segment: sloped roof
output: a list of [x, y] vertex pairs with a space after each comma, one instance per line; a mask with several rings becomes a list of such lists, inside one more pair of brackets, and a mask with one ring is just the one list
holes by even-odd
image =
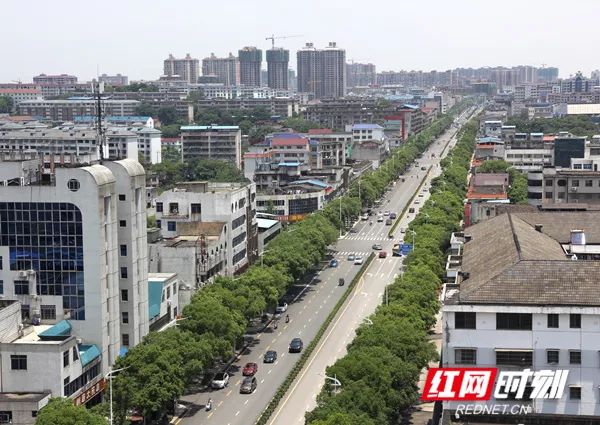
[[100, 357], [101, 353], [97, 346], [92, 344], [88, 345], [80, 344], [78, 347], [82, 367], [84, 367], [95, 359]]
[[524, 212], [516, 214], [517, 217], [532, 226], [539, 224], [543, 225], [542, 232], [560, 243], [570, 243], [570, 231], [574, 229], [583, 229], [586, 235], [586, 240], [588, 244], [600, 244], [600, 211], [584, 211], [568, 212], [532, 212], [530, 213]]

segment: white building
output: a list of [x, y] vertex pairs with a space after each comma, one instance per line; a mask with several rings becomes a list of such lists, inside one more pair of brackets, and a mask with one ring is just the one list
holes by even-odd
[[375, 140], [380, 142], [386, 138], [384, 132], [384, 127], [377, 124], [355, 124], [350, 126], [345, 130], [352, 132], [352, 142], [369, 141]]
[[[509, 400], [492, 398], [484, 404], [524, 404], [532, 409], [525, 419], [511, 416], [511, 423], [523, 423], [566, 424], [589, 423], [600, 414], [600, 327], [600, 284], [597, 277], [600, 272], [600, 234], [596, 225], [600, 219], [599, 212], [505, 213], [468, 228], [461, 243], [456, 243], [455, 250], [448, 263], [451, 269], [443, 291], [443, 367], [496, 367], [503, 371], [564, 369], [569, 371], [564, 394], [561, 399]], [[453, 416], [458, 402], [444, 402], [443, 422]], [[486, 422], [485, 418], [478, 418], [477, 422]]]
[[148, 273], [148, 282], [149, 312], [150, 326], [152, 330], [159, 330], [170, 323], [180, 315], [181, 311], [179, 307], [179, 289], [180, 283], [176, 273]]
[[[126, 159], [101, 165], [44, 170], [39, 160], [0, 162], [0, 203], [0, 278], [3, 300], [13, 302], [5, 308], [18, 309], [23, 326], [18, 326], [17, 336], [5, 334], [0, 345], [2, 368], [2, 392], [50, 393], [54, 396], [69, 396], [82, 403], [103, 390], [97, 385], [121, 352], [121, 348], [134, 345], [148, 332], [147, 302], [146, 215], [143, 197], [145, 172], [138, 162]], [[14, 325], [14, 311], [7, 320], [2, 309], [0, 319], [4, 328]]]
[[209, 159], [227, 161], [232, 163], [241, 170], [241, 131], [238, 126], [218, 126], [181, 126], [181, 135], [182, 157], [183, 161]]

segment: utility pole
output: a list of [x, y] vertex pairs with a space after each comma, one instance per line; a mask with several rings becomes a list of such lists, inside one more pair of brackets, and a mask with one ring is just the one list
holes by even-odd
[[95, 83], [96, 99], [96, 105], [97, 133], [97, 142], [99, 146], [100, 163], [101, 165], [104, 158], [104, 130], [102, 122], [102, 114], [101, 91], [101, 86], [99, 81]]

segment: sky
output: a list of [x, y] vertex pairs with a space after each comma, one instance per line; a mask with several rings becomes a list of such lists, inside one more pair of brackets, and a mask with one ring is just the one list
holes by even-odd
[[157, 79], [162, 73], [162, 61], [171, 53], [182, 58], [187, 52], [199, 59], [214, 53], [221, 57], [249, 45], [267, 50], [271, 42], [264, 39], [269, 35], [301, 35], [297, 37], [278, 40], [275, 45], [290, 49], [290, 66], [295, 69], [295, 51], [308, 41], [322, 48], [332, 40], [346, 50], [347, 60], [375, 63], [378, 70], [444, 70], [459, 67], [534, 65], [558, 66], [561, 78], [581, 70], [585, 75], [600, 67], [600, 60], [597, 55], [600, 36], [596, 22], [600, 14], [600, 0], [577, 0], [572, 2], [553, 0], [504, 0], [492, 2], [484, 0], [232, 0], [222, 2], [211, 0], [104, 0], [97, 2], [83, 0], [23, 1], [1, 0], [0, 51], [3, 59], [14, 57], [0, 62], [0, 83], [15, 80], [30, 82], [35, 74], [74, 74], [84, 82], [100, 73], [129, 75], [130, 80]]

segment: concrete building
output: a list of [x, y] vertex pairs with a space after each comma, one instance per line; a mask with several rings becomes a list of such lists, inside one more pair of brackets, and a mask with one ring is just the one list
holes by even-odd
[[41, 74], [33, 77], [33, 83], [41, 85], [48, 85], [65, 86], [77, 84], [78, 80], [76, 76], [66, 74], [52, 75]]
[[306, 136], [310, 139], [311, 155], [311, 169], [320, 169], [330, 167], [337, 167], [346, 165], [346, 159], [349, 149], [352, 144], [352, 135], [350, 132], [346, 133], [334, 133], [329, 129], [311, 129]]
[[506, 133], [505, 144], [505, 160], [514, 168], [524, 172], [535, 171], [539, 171], [544, 167], [554, 165], [554, 136], [547, 136], [542, 133]]
[[268, 87], [279, 90], [287, 90], [291, 88], [289, 84], [289, 50], [281, 48], [273, 48], [266, 51], [267, 69]]
[[262, 50], [258, 49], [255, 47], [245, 47], [238, 52], [240, 71], [240, 84], [245, 86], [254, 87], [261, 87], [261, 74], [262, 54]]
[[337, 98], [344, 97], [346, 93], [346, 73], [345, 50], [337, 47], [336, 42], [330, 42], [328, 46], [324, 49], [316, 49], [312, 43], [307, 43], [305, 47], [297, 51], [298, 92], [314, 93], [315, 98]]
[[199, 75], [199, 60], [191, 57], [189, 53], [183, 58], [179, 59], [170, 54], [168, 58], [164, 60], [163, 68], [164, 70], [164, 75], [171, 76], [177, 75], [178, 76], [189, 83], [196, 83]]
[[[169, 239], [191, 232], [180, 233], [179, 227], [184, 223], [209, 222], [224, 222], [225, 247], [220, 249], [225, 251], [225, 261], [223, 269], [224, 274], [231, 275], [240, 271], [247, 266], [256, 255], [257, 247], [256, 200], [256, 186], [252, 184], [192, 182], [177, 184], [176, 188], [163, 192], [156, 200], [156, 211], [157, 225], [161, 230], [162, 238]], [[165, 272], [178, 270], [161, 269]], [[195, 233], [196, 238], [202, 233]]]
[[159, 330], [169, 324], [180, 315], [181, 311], [179, 304], [179, 289], [180, 283], [176, 273], [149, 273], [147, 282], [148, 288], [148, 311], [150, 327], [151, 330]]
[[240, 63], [238, 58], [229, 53], [229, 57], [221, 58], [216, 57], [214, 53], [211, 53], [211, 56], [203, 59], [202, 62], [202, 76], [216, 76], [218, 82], [228, 86], [235, 86], [240, 85]]
[[129, 85], [128, 77], [119, 73], [115, 75], [108, 75], [104, 73], [98, 77], [98, 82], [115, 87], [120, 87]]
[[[63, 100], [37, 100], [23, 101], [17, 105], [17, 110], [20, 115], [28, 115], [36, 118], [59, 122], [72, 121], [78, 116], [95, 116], [97, 108], [96, 100], [91, 97]], [[138, 116], [136, 110], [140, 103], [138, 100], [126, 100], [106, 99], [102, 101], [103, 114], [113, 116]]]
[[347, 83], [347, 87], [365, 86], [369, 86], [377, 84], [377, 80], [376, 65], [369, 63], [367, 64], [351, 62], [346, 64]]
[[[600, 218], [598, 212], [554, 212], [550, 213], [506, 213], [471, 227], [460, 236], [455, 235], [456, 249], [449, 258], [451, 274], [443, 288], [443, 367], [495, 367], [501, 371], [542, 370], [567, 370], [564, 392], [558, 399], [544, 398], [514, 400], [514, 390], [505, 389], [509, 399], [492, 398], [477, 404], [517, 404], [527, 406], [531, 411], [524, 416], [510, 415], [510, 423], [541, 423], [554, 425], [591, 423], [599, 415], [600, 375], [598, 368], [599, 339], [596, 335], [598, 331], [600, 288], [596, 277], [600, 271], [599, 255], [600, 237], [595, 224]], [[450, 423], [459, 402], [449, 401], [443, 403], [442, 423]], [[482, 422], [495, 421], [485, 414], [476, 418], [462, 415], [461, 420]], [[526, 387], [531, 388], [532, 382], [528, 380]]]
[[277, 97], [273, 96], [257, 97], [236, 97], [232, 98], [222, 98], [202, 99], [195, 102], [195, 108], [200, 111], [207, 109], [214, 108], [229, 110], [242, 110], [258, 108], [264, 108], [268, 110], [272, 116], [285, 117], [290, 117], [300, 113], [300, 104], [296, 99], [289, 97]]
[[[103, 378], [124, 348], [137, 344], [148, 331], [146, 247], [146, 209], [143, 197], [146, 173], [139, 163], [129, 159], [81, 167], [44, 169], [40, 160], [0, 162], [0, 169], [0, 229], [0, 275], [3, 303], [0, 318], [5, 331], [0, 344], [0, 356], [2, 364], [2, 393], [47, 394], [74, 398], [76, 404], [82, 404], [99, 395], [104, 387]], [[10, 399], [0, 397], [0, 408]]]
[[509, 183], [509, 177], [508, 173], [477, 173], [471, 177], [466, 196], [464, 219], [464, 226], [467, 227], [489, 217], [491, 213], [490, 211], [489, 204], [507, 203], [511, 202], [508, 195]]
[[182, 157], [183, 161], [187, 161], [195, 159], [216, 159], [231, 162], [237, 167], [241, 169], [241, 131], [238, 126], [181, 126], [181, 135]]
[[40, 87], [33, 88], [22, 88], [14, 87], [16, 88], [5, 87], [7, 88], [0, 87], [0, 96], [4, 96], [8, 97], [12, 99], [14, 106], [24, 101], [38, 101], [42, 100], [42, 92]]

